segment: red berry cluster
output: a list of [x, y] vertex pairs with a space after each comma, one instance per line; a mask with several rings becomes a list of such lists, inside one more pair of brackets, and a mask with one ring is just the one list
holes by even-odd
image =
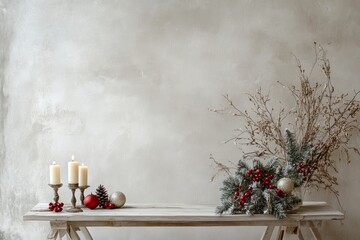
[[244, 192], [244, 193], [239, 199], [240, 192], [238, 191], [236, 191], [234, 195], [234, 199], [235, 201], [238, 200], [238, 204], [240, 205], [244, 205], [247, 199], [250, 199], [252, 195], [252, 189], [254, 189], [250, 186], [246, 192]]
[[310, 172], [310, 170], [308, 166], [304, 164], [299, 164], [297, 168], [297, 170], [300, 174], [301, 172], [303, 177], [302, 181], [304, 182], [306, 181], [308, 176]]
[[266, 187], [270, 189], [274, 189], [275, 187], [271, 184], [271, 180], [275, 177], [274, 176], [273, 174], [266, 174], [268, 173], [263, 174], [261, 169], [256, 167], [253, 169], [249, 169], [247, 172], [247, 174], [251, 177], [254, 182], [260, 182]]
[[61, 212], [63, 209], [64, 203], [62, 202], [56, 202], [54, 203], [50, 202], [49, 205], [49, 209], [50, 211]]
[[286, 196], [286, 193], [284, 192], [280, 189], [276, 188], [275, 191], [279, 197], [283, 197]]

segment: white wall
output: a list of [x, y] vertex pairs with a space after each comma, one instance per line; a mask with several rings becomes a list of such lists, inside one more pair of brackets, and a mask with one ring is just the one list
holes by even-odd
[[[49, 202], [53, 195], [48, 185], [48, 165], [54, 160], [60, 163], [63, 171], [62, 178], [66, 184], [66, 164], [72, 153], [89, 166], [91, 192], [101, 183], [111, 191], [121, 190], [126, 193], [129, 202], [144, 202], [219, 203], [221, 181], [209, 183], [213, 170], [209, 165], [209, 154], [213, 153], [219, 160], [239, 160], [240, 152], [231, 145], [223, 145], [222, 141], [232, 135], [232, 129], [240, 125], [231, 118], [211, 113], [206, 109], [225, 105], [221, 95], [228, 92], [241, 108], [248, 106], [244, 93], [251, 92], [260, 86], [271, 91], [274, 100], [289, 99], [285, 91], [275, 84], [277, 80], [288, 83], [296, 81], [296, 65], [291, 53], [295, 53], [309, 68], [313, 58], [312, 42], [317, 40], [328, 48], [333, 67], [334, 83], [340, 90], [348, 92], [360, 88], [358, 60], [360, 56], [360, 3], [356, 1], [163, 1], [98, 1], [94, 0], [60, 1], [38, 0], [18, 1], [0, 0], [0, 115], [0, 239], [43, 239], [49, 229], [45, 223], [23, 223], [20, 217], [38, 202]], [[92, 229], [95, 239], [147, 239], [260, 239], [262, 228], [245, 228], [173, 229]], [[322, 231], [326, 239], [356, 239], [359, 223], [358, 159], [354, 158], [353, 166], [349, 167], [341, 166], [340, 188], [347, 217], [343, 225], [339, 223], [325, 224]], [[332, 196], [316, 193], [313, 198], [326, 200], [338, 208]], [[69, 202], [71, 193], [64, 186], [60, 192], [62, 200]]]

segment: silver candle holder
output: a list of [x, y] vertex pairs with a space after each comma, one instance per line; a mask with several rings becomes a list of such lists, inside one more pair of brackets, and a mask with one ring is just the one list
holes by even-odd
[[70, 184], [69, 182], [68, 186], [69, 188], [72, 192], [72, 200], [71, 198], [72, 207], [66, 210], [68, 212], [76, 213], [77, 212], [83, 212], [82, 208], [76, 207], [76, 199], [75, 195], [76, 189], [80, 188], [79, 187], [78, 183], [74, 184]]

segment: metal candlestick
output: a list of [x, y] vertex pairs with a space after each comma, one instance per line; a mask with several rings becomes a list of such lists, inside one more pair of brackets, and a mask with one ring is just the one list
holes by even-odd
[[52, 189], [53, 187], [54, 193], [54, 198], [53, 198], [56, 204], [59, 200], [58, 190], [61, 186], [62, 187], [63, 184], [61, 183], [59, 184], [48, 184]]
[[79, 186], [79, 188], [81, 192], [80, 198], [81, 202], [81, 206], [80, 206], [81, 208], [85, 207], [84, 204], [84, 193], [85, 189], [86, 189], [91, 186], [87, 185], [84, 185], [86, 186]]
[[68, 184], [69, 189], [71, 189], [72, 193], [72, 198], [71, 200], [72, 206], [71, 208], [66, 210], [68, 212], [82, 212], [83, 210], [77, 207], [76, 206], [76, 200], [75, 193], [77, 188], [79, 188], [78, 183], [74, 184]]

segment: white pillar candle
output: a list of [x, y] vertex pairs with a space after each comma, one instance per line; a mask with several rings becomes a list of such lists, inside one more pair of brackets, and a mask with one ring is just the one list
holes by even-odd
[[88, 181], [88, 167], [83, 165], [85, 164], [83, 162], [81, 166], [79, 166], [79, 186], [87, 186], [88, 182], [87, 179]]
[[71, 184], [77, 184], [78, 182], [78, 176], [79, 166], [78, 162], [74, 160], [74, 154], [72, 157], [72, 160], [68, 162], [68, 183]]
[[61, 183], [60, 180], [60, 165], [59, 165], [54, 162], [53, 162], [51, 166], [50, 164], [50, 184], [57, 185]]

